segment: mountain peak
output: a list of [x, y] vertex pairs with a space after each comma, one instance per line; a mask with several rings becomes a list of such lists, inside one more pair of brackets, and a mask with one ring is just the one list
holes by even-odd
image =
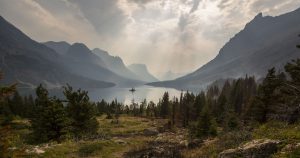
[[100, 55], [104, 55], [109, 56], [109, 53], [108, 52], [103, 50], [99, 48], [96, 48], [91, 51], [94, 53]]
[[135, 67], [145, 69], [147, 70], [147, 66], [144, 64], [132, 64], [128, 66], [131, 67]]
[[258, 25], [264, 21], [265, 17], [264, 18], [263, 13], [260, 13], [256, 15], [253, 19], [254, 20], [252, 20], [245, 26], [254, 26]]
[[50, 41], [42, 43], [43, 44], [50, 48], [54, 50], [58, 53], [62, 55], [67, 53], [68, 50], [71, 45], [67, 42], [63, 41], [56, 42], [54, 41]]
[[84, 54], [91, 53], [91, 52], [87, 46], [82, 43], [75, 43], [69, 47], [68, 52], [69, 54], [78, 55], [82, 55]]
[[255, 16], [253, 20], [246, 25], [245, 28], [238, 33], [225, 44], [221, 49], [216, 57], [212, 60], [194, 72], [185, 76], [179, 78], [175, 80], [148, 84], [148, 85], [181, 88], [204, 88], [212, 82], [220, 79], [235, 78], [248, 75], [259, 78], [267, 72], [268, 68], [275, 67], [279, 69], [283, 69], [282, 66], [286, 63], [293, 59], [299, 58], [300, 56], [295, 46], [299, 40], [297, 36], [300, 31], [300, 9], [277, 16], [265, 16], [261, 13]]
[[151, 74], [148, 70], [147, 66], [144, 64], [132, 64], [128, 66], [129, 69], [136, 74], [141, 78], [142, 78], [143, 81], [152, 82], [158, 81], [158, 79]]
[[263, 18], [263, 13], [261, 12], [257, 15], [256, 15], [254, 19], [258, 19]]
[[85, 44], [81, 43], [75, 43], [71, 45], [71, 47], [75, 47], [85, 49], [89, 49]]

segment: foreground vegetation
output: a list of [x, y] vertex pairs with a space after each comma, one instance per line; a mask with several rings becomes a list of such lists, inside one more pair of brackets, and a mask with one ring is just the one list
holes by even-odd
[[300, 112], [300, 59], [287, 63], [284, 72], [280, 72], [273, 68], [269, 70], [265, 78], [259, 84], [254, 77], [247, 77], [234, 80], [226, 81], [220, 86], [213, 84], [206, 91], [195, 94], [188, 92], [182, 93], [179, 98], [170, 98], [167, 91], [158, 103], [144, 101], [140, 104], [134, 102], [130, 105], [124, 105], [115, 100], [110, 103], [103, 100], [99, 102], [90, 102], [87, 91], [75, 90], [68, 84], [64, 89], [64, 100], [49, 96], [47, 90], [41, 84], [36, 90], [36, 98], [20, 96], [16, 90], [16, 85], [0, 87], [0, 120], [1, 126], [0, 157], [141, 157], [145, 156], [168, 157], [218, 157], [222, 151], [247, 145], [248, 141], [265, 139], [278, 141], [278, 146], [272, 153], [271, 157], [300, 157], [300, 126], [299, 122]]
[[253, 139], [273, 139], [282, 141], [281, 148], [273, 157], [300, 157], [300, 146], [298, 145], [300, 141], [300, 124], [296, 124], [290, 125], [283, 122], [270, 122], [258, 126], [251, 131], [242, 130], [238, 130], [227, 132], [220, 130], [218, 136], [214, 137], [209, 137], [199, 144], [194, 144], [190, 139], [189, 132], [183, 128], [178, 127], [171, 129], [166, 129], [157, 134], [151, 135], [146, 134], [144, 129], [150, 129], [163, 128], [168, 121], [167, 119], [153, 119], [129, 116], [124, 114], [120, 116], [119, 124], [112, 123], [112, 119], [106, 119], [106, 115], [97, 118], [99, 125], [98, 133], [97, 137], [84, 138], [79, 140], [67, 139], [61, 142], [52, 141], [44, 143], [34, 144], [30, 143], [28, 136], [31, 132], [30, 125], [28, 120], [15, 118], [11, 123], [11, 128], [10, 132], [12, 137], [9, 139], [13, 140], [10, 145], [15, 148], [8, 148], [9, 153], [15, 155], [12, 157], [53, 157], [57, 158], [64, 157], [102, 157], [106, 158], [125, 157], [135, 157], [151, 152], [156, 152], [156, 147], [163, 147], [162, 151], [166, 152], [166, 150], [171, 151], [179, 157], [195, 158], [202, 157], [218, 157], [219, 153], [227, 149], [235, 148]]

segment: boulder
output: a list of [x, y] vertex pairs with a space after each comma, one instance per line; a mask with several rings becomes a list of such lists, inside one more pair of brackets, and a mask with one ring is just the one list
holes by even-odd
[[264, 139], [260, 139], [258, 140], [254, 140], [239, 147], [235, 149], [231, 149], [227, 150], [224, 151], [219, 154], [219, 158], [232, 158], [236, 157], [251, 158], [267, 158], [271, 156], [273, 154], [277, 152], [278, 148], [278, 144], [282, 143], [281, 142], [277, 140]]
[[159, 132], [155, 129], [144, 129], [143, 133], [144, 133], [145, 136], [155, 136], [159, 134]]

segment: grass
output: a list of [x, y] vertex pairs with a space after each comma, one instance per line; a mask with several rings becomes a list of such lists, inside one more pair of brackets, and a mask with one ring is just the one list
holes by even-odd
[[121, 123], [117, 124], [114, 124], [110, 122], [113, 120], [109, 119], [106, 119], [106, 116], [99, 117], [97, 120], [99, 121], [100, 128], [99, 129], [99, 133], [110, 136], [116, 136], [134, 134], [140, 134], [142, 133], [144, 129], [148, 128], [155, 127], [161, 124], [161, 125], [165, 122], [167, 121], [163, 120], [158, 120], [152, 121], [149, 119], [137, 117], [133, 117], [124, 115], [120, 117], [119, 122]]
[[72, 157], [76, 158], [85, 157], [90, 157], [111, 158], [115, 158], [122, 157], [123, 154], [128, 151], [144, 144], [149, 140], [149, 138], [141, 136], [136, 136], [138, 137], [132, 137], [123, 139], [121, 139], [127, 143], [125, 144], [121, 144], [116, 141], [116, 139], [104, 140], [91, 141], [71, 142], [72, 141], [62, 143], [62, 144], [52, 146], [45, 150], [46, 152], [42, 154], [34, 154], [30, 155], [30, 157], [51, 158], [57, 158]]
[[[279, 151], [272, 156], [275, 158], [300, 158], [300, 124], [288, 125], [287, 123], [279, 122], [268, 122], [268, 123], [261, 125], [255, 129], [251, 132], [247, 131], [238, 131], [220, 134], [218, 137], [208, 143], [206, 143], [202, 146], [198, 148], [184, 151], [185, 157], [193, 158], [202, 157], [213, 157], [211, 158], [218, 157], [219, 153], [225, 150], [235, 148], [245, 143], [255, 139], [267, 139], [278, 140], [283, 141], [279, 147]], [[285, 145], [289, 145], [293, 146], [287, 150], [283, 149], [287, 146]]]
[[101, 133], [107, 136], [106, 139], [92, 140], [81, 141], [77, 142], [70, 140], [65, 141], [59, 144], [55, 143], [45, 144], [39, 144], [38, 146], [32, 145], [27, 144], [24, 140], [30, 133], [29, 126], [30, 128], [30, 123], [26, 120], [15, 120], [13, 124], [14, 128], [14, 132], [19, 136], [15, 138], [16, 141], [15, 146], [22, 144], [22, 147], [30, 151], [34, 151], [36, 147], [37, 148], [44, 151], [44, 153], [38, 154], [33, 152], [26, 155], [26, 157], [35, 158], [66, 158], [71, 157], [75, 158], [86, 157], [115, 158], [122, 157], [124, 153], [125, 153], [133, 149], [139, 148], [140, 146], [144, 146], [151, 138], [142, 135], [143, 130], [149, 128], [159, 125], [165, 122], [160, 120], [152, 121], [149, 119], [144, 118], [132, 117], [124, 115], [120, 117], [119, 124], [110, 123], [113, 121], [109, 119], [105, 119], [105, 116], [99, 117], [97, 119], [99, 122], [100, 127], [98, 133]]
[[204, 157], [217, 158], [220, 152], [221, 152], [225, 150], [235, 148], [239, 146], [239, 145], [251, 140], [251, 133], [247, 131], [235, 131], [231, 132], [225, 133], [220, 133], [218, 137], [206, 140], [202, 146], [198, 148], [185, 150], [183, 156], [189, 158], [195, 158]]
[[267, 138], [270, 139], [274, 139], [283, 141], [283, 143], [288, 144], [292, 143], [296, 143], [300, 142], [300, 126], [299, 124], [289, 125], [285, 123], [281, 122], [269, 122], [269, 123], [262, 125], [253, 132], [253, 137], [257, 139]]
[[[44, 153], [38, 154], [34, 152], [22, 157], [39, 158], [66, 158], [71, 157], [76, 158], [85, 157], [116, 158], [123, 157], [125, 153], [135, 150], [138, 150], [146, 146], [148, 142], [153, 141], [156, 137], [148, 137], [143, 135], [143, 129], [160, 127], [167, 122], [166, 120], [141, 118], [122, 115], [119, 120], [119, 124], [112, 123], [112, 119], [106, 119], [106, 116], [97, 117], [100, 126], [98, 133], [104, 135], [103, 139], [81, 141], [77, 142], [70, 140], [65, 141], [59, 144], [55, 143], [34, 145], [29, 145], [26, 138], [30, 135], [30, 122], [27, 120], [15, 118], [11, 125], [13, 132], [14, 139], [13, 143], [16, 148], [25, 150], [34, 151], [36, 148], [44, 151]], [[215, 138], [208, 139], [202, 146], [194, 149], [184, 149], [182, 154], [185, 157], [193, 158], [204, 157], [218, 157], [219, 153], [225, 150], [238, 147], [238, 146], [254, 139], [269, 139], [280, 140], [283, 142], [281, 146], [281, 151], [273, 155], [274, 158], [279, 158], [283, 157], [292, 158], [296, 158], [300, 157], [300, 130], [300, 124], [290, 125], [280, 122], [270, 122], [263, 125], [261, 125], [252, 131], [236, 131], [224, 133], [223, 134], [221, 129], [219, 135]], [[285, 150], [287, 144], [293, 146]], [[171, 139], [166, 136], [165, 139]]]

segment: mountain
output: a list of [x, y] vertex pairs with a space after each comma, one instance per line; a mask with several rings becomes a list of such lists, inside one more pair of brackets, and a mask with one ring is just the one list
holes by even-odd
[[[92, 50], [92, 52], [99, 56], [104, 62], [107, 68], [109, 69], [117, 74], [130, 79], [138, 80], [146, 82], [154, 82], [159, 80], [149, 73], [145, 65], [135, 65], [137, 66], [132, 65], [133, 70], [129, 67], [126, 67], [123, 61], [120, 57], [116, 56], [112, 56], [106, 51], [102, 50], [98, 48], [96, 48]], [[145, 73], [140, 72], [139, 69], [145, 70]]]
[[217, 56], [211, 61], [194, 72], [175, 80], [163, 82], [159, 82], [148, 84], [153, 86], [172, 87], [180, 89], [203, 88], [207, 85], [216, 80], [224, 78], [236, 78], [247, 75], [254, 75], [258, 78], [263, 77], [269, 68], [274, 67], [282, 70], [284, 65], [291, 60], [300, 57], [300, 53], [296, 46], [299, 42], [298, 34], [300, 33], [300, 8], [292, 12], [275, 17], [267, 16], [264, 17], [260, 12], [251, 22], [246, 25], [244, 29], [237, 34], [222, 48]]
[[107, 68], [117, 74], [124, 77], [131, 79], [139, 80], [144, 81], [144, 80], [140, 78], [134, 73], [126, 67], [121, 58], [117, 56], [112, 56], [107, 52], [98, 48], [96, 48], [92, 50], [92, 52], [101, 58], [104, 62]]
[[65, 57], [69, 58], [68, 59], [81, 64], [93, 65], [97, 65], [101, 67], [98, 69], [104, 68], [102, 69], [106, 69], [106, 66], [103, 60], [99, 57], [93, 53], [92, 52], [85, 44], [81, 43], [75, 43], [70, 46], [65, 54]]
[[159, 79], [165, 81], [169, 80], [173, 80], [177, 78], [181, 77], [187, 74], [188, 73], [175, 73], [171, 71], [167, 71], [167, 72], [162, 74], [162, 75], [159, 76]]
[[64, 41], [59, 42], [49, 41], [47, 42], [41, 44], [43, 44], [50, 48], [51, 48], [55, 51], [61, 55], [64, 55], [68, 50], [71, 45], [68, 43]]
[[147, 65], [141, 64], [131, 64], [133, 65], [129, 65], [128, 68], [133, 72], [138, 75], [141, 80], [149, 82], [154, 82], [159, 80], [156, 78], [152, 75], [151, 75], [146, 66]]
[[5, 73], [4, 83], [18, 82], [20, 87], [34, 87], [41, 83], [45, 84], [49, 87], [60, 87], [68, 83], [73, 86], [78, 87], [95, 87], [100, 88], [111, 87], [116, 84], [109, 82], [105, 82], [87, 78], [71, 73], [69, 69], [64, 66], [63, 61], [60, 55], [53, 50], [31, 39], [18, 29], [8, 22], [2, 17], [0, 15], [0, 56], [1, 60], [0, 65], [0, 69]]
[[99, 80], [116, 83], [118, 85], [116, 86], [126, 87], [130, 87], [140, 85], [145, 83], [137, 79], [137, 80], [130, 79], [117, 74], [107, 68], [107, 67], [104, 61], [90, 50], [89, 49], [88, 47], [81, 43], [74, 43], [68, 50], [65, 55], [64, 58], [66, 66], [71, 69], [73, 73], [82, 75], [89, 78]]

